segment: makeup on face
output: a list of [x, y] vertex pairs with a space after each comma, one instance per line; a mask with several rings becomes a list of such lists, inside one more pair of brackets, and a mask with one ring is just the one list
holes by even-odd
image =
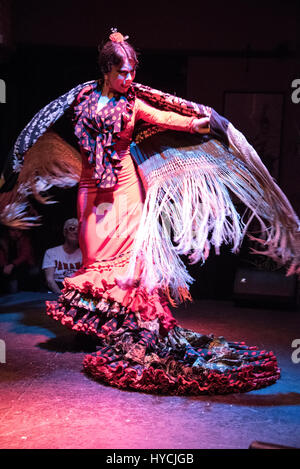
[[107, 82], [110, 89], [112, 91], [120, 93], [123, 93], [127, 91], [135, 77], [136, 70], [135, 69], [135, 64], [131, 62], [126, 58], [124, 58], [123, 62], [117, 66], [113, 65], [111, 71], [107, 75]]

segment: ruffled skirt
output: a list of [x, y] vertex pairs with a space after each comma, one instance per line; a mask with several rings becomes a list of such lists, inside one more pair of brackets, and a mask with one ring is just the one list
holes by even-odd
[[157, 329], [150, 330], [139, 322], [138, 318], [132, 313], [121, 319], [119, 328], [111, 332], [111, 341], [101, 348], [95, 356], [87, 355], [84, 361], [84, 368], [87, 373], [98, 380], [122, 389], [130, 389], [146, 392], [179, 395], [223, 394], [249, 391], [270, 385], [278, 379], [280, 372], [277, 366], [275, 357], [272, 352], [257, 351], [255, 347], [248, 347], [243, 343], [227, 343], [224, 338], [215, 338], [211, 335], [207, 336], [176, 326], [164, 338], [160, 336]]
[[99, 341], [96, 352], [85, 357], [83, 366], [86, 373], [100, 382], [121, 388], [145, 392], [178, 395], [223, 394], [255, 390], [272, 384], [279, 378], [280, 373], [274, 353], [248, 346], [243, 342], [228, 342], [222, 337], [214, 337], [213, 334], [205, 335], [180, 327], [176, 322], [168, 308], [167, 299], [157, 294], [150, 295], [138, 288], [131, 288], [124, 295], [123, 304], [110, 296], [117, 285], [107, 284], [102, 278], [97, 294], [91, 284], [86, 283], [81, 292], [77, 289], [66, 291], [58, 302], [47, 302], [47, 311], [50, 316], [75, 331], [80, 331], [97, 337]]

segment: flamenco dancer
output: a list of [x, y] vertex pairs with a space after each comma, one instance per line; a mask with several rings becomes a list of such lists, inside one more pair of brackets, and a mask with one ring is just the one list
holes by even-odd
[[[74, 276], [65, 279], [62, 294], [56, 302], [47, 302], [47, 314], [73, 330], [97, 337], [97, 351], [85, 357], [83, 365], [85, 372], [100, 382], [126, 389], [178, 395], [220, 394], [249, 391], [270, 385], [280, 377], [280, 371], [274, 354], [240, 342], [228, 342], [222, 337], [201, 334], [181, 327], [172, 315], [169, 307], [191, 299], [189, 293], [191, 278], [180, 256], [187, 255], [191, 263], [204, 262], [213, 247], [218, 254], [221, 244], [231, 244], [233, 252], [237, 252], [250, 223], [256, 218], [260, 225], [262, 251], [267, 255], [288, 266], [288, 274], [299, 273], [300, 256], [295, 245], [299, 230], [299, 220], [285, 196], [273, 180], [255, 151], [229, 121], [208, 107], [188, 101], [134, 82], [138, 62], [136, 52], [123, 35], [114, 29], [99, 53], [100, 79], [77, 86], [42, 109], [19, 135], [3, 176], [5, 180], [1, 195], [2, 223], [27, 228], [36, 222], [28, 206], [29, 193], [46, 202], [45, 191], [53, 185], [65, 187], [79, 183], [78, 198], [79, 239], [84, 265]], [[57, 130], [62, 118], [71, 123], [76, 142], [71, 145]], [[246, 207], [242, 217], [232, 202], [237, 197]]]

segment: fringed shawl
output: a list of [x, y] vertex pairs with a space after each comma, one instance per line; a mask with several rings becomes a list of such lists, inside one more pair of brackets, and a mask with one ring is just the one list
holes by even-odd
[[[209, 107], [197, 104], [139, 84], [135, 83], [131, 87], [135, 95], [157, 108], [195, 117], [210, 116], [210, 133], [203, 136], [171, 131], [145, 123], [136, 127], [131, 150], [146, 190], [146, 197], [141, 222], [136, 237], [127, 282], [131, 277], [138, 259], [144, 266], [141, 282], [150, 289], [159, 285], [165, 290], [169, 290], [173, 298], [180, 301], [192, 280], [180, 256], [188, 255], [191, 262], [205, 261], [212, 246], [218, 254], [221, 244], [231, 244], [233, 252], [237, 252], [251, 221], [255, 218], [259, 221], [261, 233], [259, 240], [262, 245], [263, 253], [288, 266], [290, 274], [300, 271], [299, 232], [299, 220], [286, 197], [274, 181], [254, 149], [232, 124]], [[75, 88], [51, 103], [39, 112], [22, 132], [18, 138], [4, 174], [5, 183], [2, 189], [2, 223], [26, 227], [35, 221], [30, 217], [26, 219], [26, 198], [31, 192], [39, 198], [39, 193], [54, 185], [67, 187], [79, 181], [78, 163], [80, 156], [77, 151], [49, 129], [70, 108], [83, 87], [97, 82], [89, 82]], [[59, 152], [49, 157], [51, 144], [62, 146], [68, 165], [63, 161]], [[244, 215], [239, 214], [234, 204], [235, 199], [241, 201], [246, 208]], [[35, 154], [41, 155], [39, 146], [48, 149], [40, 162]], [[18, 183], [12, 188], [11, 182], [15, 173], [19, 173]], [[36, 162], [33, 170], [31, 163], [35, 158]]]

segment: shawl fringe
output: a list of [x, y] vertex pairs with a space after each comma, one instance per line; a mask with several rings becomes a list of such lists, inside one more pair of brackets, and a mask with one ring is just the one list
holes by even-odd
[[[237, 253], [250, 224], [254, 218], [259, 222], [262, 238], [252, 238], [259, 241], [265, 249], [264, 254], [283, 264], [289, 264], [288, 274], [300, 272], [300, 259], [297, 241], [299, 234], [299, 222], [297, 217], [283, 193], [275, 183], [261, 162], [255, 165], [253, 159], [249, 165], [219, 141], [204, 136], [201, 143], [187, 145], [187, 139], [193, 142], [194, 136], [177, 137], [167, 133], [152, 137], [152, 155], [142, 165], [148, 186], [141, 222], [137, 234], [126, 281], [130, 281], [133, 276], [138, 260], [142, 260], [143, 266], [141, 282], [150, 290], [159, 284], [164, 291], [170, 289], [170, 293], [178, 303], [183, 299], [180, 292], [188, 289], [193, 280], [180, 256], [187, 255], [191, 264], [199, 262], [204, 263], [212, 246], [219, 255], [221, 244], [232, 244], [232, 252]], [[240, 215], [235, 205], [235, 200], [243, 203], [246, 208], [244, 215]], [[237, 133], [231, 131], [231, 142], [237, 142]], [[158, 144], [161, 149], [157, 153], [153, 150]], [[147, 145], [148, 152], [151, 145], [148, 140]]]
[[248, 142], [242, 133], [229, 122], [227, 133], [231, 151], [242, 161], [246, 164], [257, 183], [263, 190], [263, 196], [269, 211], [269, 218], [270, 224], [266, 233], [266, 239], [261, 239], [250, 235], [251, 239], [259, 243], [265, 250], [258, 250], [252, 249], [253, 253], [265, 255], [284, 265], [288, 265], [287, 275], [300, 274], [300, 223], [299, 219], [286, 196], [274, 180], [263, 163], [256, 151]]
[[18, 181], [11, 191], [0, 194], [0, 210], [1, 208], [0, 222], [5, 225], [13, 228], [24, 229], [30, 228], [39, 224], [40, 216], [36, 214], [28, 215], [30, 211], [30, 206], [29, 197], [32, 196], [39, 202], [45, 204], [57, 203], [44, 193], [53, 186], [65, 188], [74, 186], [79, 182], [81, 170], [81, 156], [73, 147], [65, 142], [59, 135], [52, 131], [46, 131], [39, 139], [28, 151], [21, 170], [18, 177]]

